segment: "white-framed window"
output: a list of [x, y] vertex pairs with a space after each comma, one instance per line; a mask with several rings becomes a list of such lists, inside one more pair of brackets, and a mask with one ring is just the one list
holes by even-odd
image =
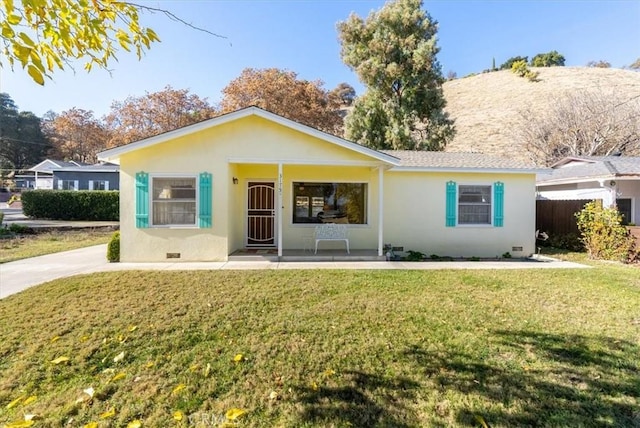
[[338, 183], [316, 182], [293, 182], [293, 224], [316, 223], [330, 223], [367, 224], [367, 197], [368, 185], [364, 183]]
[[492, 225], [492, 185], [458, 185], [458, 224], [463, 225]]
[[79, 188], [79, 184], [78, 180], [58, 180], [58, 189], [61, 190], [78, 190]]
[[89, 190], [109, 190], [109, 181], [107, 180], [89, 180]]
[[174, 177], [164, 176], [153, 176], [151, 180], [151, 226], [196, 226], [197, 214], [197, 178], [194, 176], [179, 176]]

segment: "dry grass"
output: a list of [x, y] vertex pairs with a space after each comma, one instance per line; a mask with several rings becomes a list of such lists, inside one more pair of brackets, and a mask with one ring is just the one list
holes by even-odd
[[577, 67], [553, 67], [551, 68], [533, 68], [540, 73], [538, 82], [531, 82], [516, 75], [508, 70], [482, 74], [446, 82], [443, 87], [447, 105], [446, 109], [455, 121], [457, 133], [454, 139], [447, 147], [446, 151], [459, 152], [478, 152], [514, 158], [526, 161], [530, 160], [518, 141], [514, 141], [513, 131], [523, 120], [518, 112], [530, 108], [544, 112], [559, 96], [569, 92], [587, 89], [591, 90], [600, 89], [623, 94], [626, 100], [640, 95], [640, 73], [626, 70]]
[[[25, 412], [39, 415], [38, 427], [81, 426], [94, 420], [102, 426], [123, 426], [137, 418], [146, 426], [220, 425], [231, 408], [247, 410], [240, 426], [359, 427], [471, 426], [481, 418], [492, 426], [632, 426], [639, 423], [640, 395], [640, 279], [635, 268], [616, 265], [599, 265], [592, 269], [564, 271], [389, 272], [385, 271], [118, 272], [75, 277], [35, 287], [0, 301], [0, 422], [21, 419]], [[100, 415], [115, 408], [115, 415], [101, 421]], [[68, 356], [68, 363], [52, 364], [52, 359]], [[91, 387], [96, 390], [92, 400], [82, 390]], [[182, 422], [172, 418], [175, 411], [183, 412]], [[21, 397], [10, 409], [6, 405]], [[32, 395], [36, 401], [23, 404]]]
[[4, 263], [21, 259], [96, 245], [107, 243], [113, 232], [112, 230], [73, 230], [69, 231], [53, 231], [35, 234], [25, 234], [10, 238], [6, 238], [0, 239], [0, 263]]

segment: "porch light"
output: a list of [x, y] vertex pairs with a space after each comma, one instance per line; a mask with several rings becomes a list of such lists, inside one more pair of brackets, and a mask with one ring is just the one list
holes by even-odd
[[233, 184], [235, 185], [239, 184], [237, 183], [239, 182], [237, 177], [233, 177], [232, 180]]

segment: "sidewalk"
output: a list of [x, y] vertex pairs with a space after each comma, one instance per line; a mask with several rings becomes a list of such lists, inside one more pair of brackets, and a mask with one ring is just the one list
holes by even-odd
[[106, 244], [99, 245], [0, 264], [0, 299], [42, 283], [69, 276], [98, 272], [132, 270], [249, 270], [272, 269], [337, 269], [390, 270], [394, 269], [405, 270], [435, 270], [458, 269], [476, 270], [499, 269], [541, 269], [590, 268], [581, 264], [542, 257], [538, 260], [514, 261], [490, 261], [474, 262], [470, 261], [428, 262], [383, 262], [379, 261], [369, 262], [279, 262], [257, 261], [203, 262], [157, 263], [109, 263], [106, 259]]

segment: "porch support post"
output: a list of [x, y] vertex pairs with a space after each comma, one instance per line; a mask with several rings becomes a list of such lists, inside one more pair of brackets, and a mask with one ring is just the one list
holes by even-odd
[[384, 190], [384, 168], [381, 164], [378, 168], [378, 185], [379, 189], [378, 194], [378, 198], [379, 202], [378, 207], [378, 255], [379, 257], [383, 256], [383, 223], [384, 217], [383, 219], [384, 212], [383, 208]]
[[37, 186], [38, 181], [37, 183], [38, 177], [38, 172], [36, 169], [35, 174], [34, 189], [35, 189], [39, 188]]
[[283, 231], [282, 224], [283, 190], [283, 163], [278, 163], [278, 186], [277, 205], [276, 209], [277, 227], [277, 237], [278, 253], [278, 257], [282, 257], [283, 253]]

